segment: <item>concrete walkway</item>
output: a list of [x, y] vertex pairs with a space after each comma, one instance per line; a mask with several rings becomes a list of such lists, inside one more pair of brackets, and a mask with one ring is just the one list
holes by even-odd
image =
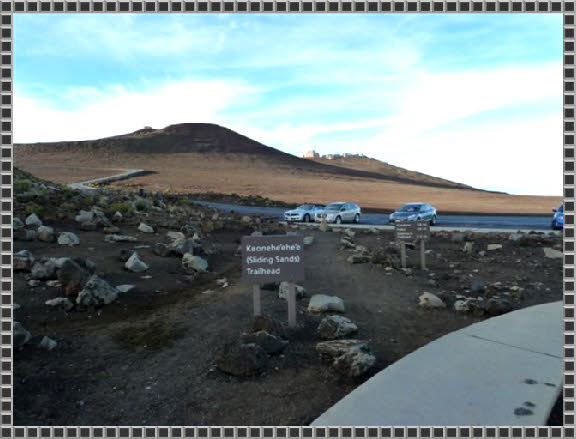
[[562, 389], [563, 369], [563, 322], [562, 301], [535, 306], [492, 318], [447, 335], [419, 349], [383, 370], [345, 397], [312, 423], [313, 426], [372, 426], [383, 425], [416, 426], [545, 426], [551, 410]]

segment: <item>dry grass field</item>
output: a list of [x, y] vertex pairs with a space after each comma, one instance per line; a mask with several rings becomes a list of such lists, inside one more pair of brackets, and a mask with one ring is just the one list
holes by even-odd
[[94, 141], [16, 146], [15, 151], [15, 165], [41, 178], [63, 183], [78, 181], [119, 173], [123, 169], [145, 169], [156, 173], [115, 183], [117, 187], [144, 187], [150, 190], [195, 193], [211, 192], [244, 195], [258, 195], [274, 200], [289, 202], [308, 202], [355, 201], [364, 209], [391, 210], [408, 201], [429, 201], [442, 212], [530, 214], [549, 214], [561, 201], [561, 197], [516, 196], [464, 188], [460, 184], [406, 170], [371, 159], [330, 163], [297, 158], [261, 144], [224, 128], [208, 124], [181, 124], [158, 130]]

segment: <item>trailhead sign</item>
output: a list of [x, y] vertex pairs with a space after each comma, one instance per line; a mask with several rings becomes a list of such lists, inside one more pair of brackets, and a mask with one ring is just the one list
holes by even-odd
[[254, 284], [261, 284], [270, 282], [293, 281], [304, 280], [304, 266], [303, 262], [304, 246], [302, 236], [286, 235], [268, 235], [266, 236], [246, 236], [242, 238], [243, 277]]
[[430, 223], [425, 220], [419, 220], [415, 221], [408, 221], [396, 222], [394, 226], [395, 236], [396, 241], [398, 241], [400, 245], [401, 259], [401, 264], [402, 268], [406, 268], [406, 241], [420, 241], [420, 264], [422, 269], [426, 269], [425, 252], [425, 241], [430, 238]]
[[242, 238], [243, 278], [247, 280], [253, 284], [253, 294], [254, 316], [262, 316], [261, 295], [260, 287], [263, 283], [289, 281], [287, 298], [288, 310], [288, 325], [292, 328], [297, 326], [296, 294], [295, 281], [304, 280], [304, 264], [303, 260], [304, 250], [303, 236], [293, 235], [268, 235], [266, 236], [246, 236]]
[[394, 226], [396, 240], [401, 241], [416, 241], [429, 239], [430, 235], [430, 226], [429, 221], [423, 220], [418, 220], [416, 221], [403, 221], [395, 223], [395, 228]]

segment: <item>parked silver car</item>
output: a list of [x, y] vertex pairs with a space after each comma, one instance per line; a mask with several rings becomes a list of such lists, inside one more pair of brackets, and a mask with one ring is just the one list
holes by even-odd
[[361, 211], [360, 207], [355, 203], [349, 202], [336, 202], [328, 204], [324, 209], [316, 213], [315, 220], [316, 222], [320, 222], [326, 220], [327, 222], [339, 224], [346, 221], [350, 221], [356, 223], [358, 223], [360, 219]]
[[429, 220], [431, 225], [437, 224], [437, 213], [436, 208], [427, 203], [417, 202], [419, 203], [409, 203], [405, 204], [394, 212], [389, 217], [389, 222], [392, 223], [398, 221]]
[[309, 222], [314, 221], [316, 212], [317, 212], [325, 207], [319, 204], [303, 204], [294, 209], [284, 212], [284, 219], [287, 221], [298, 221]]

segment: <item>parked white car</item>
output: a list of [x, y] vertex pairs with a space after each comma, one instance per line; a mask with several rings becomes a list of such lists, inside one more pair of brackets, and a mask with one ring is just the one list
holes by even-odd
[[295, 209], [284, 212], [284, 219], [287, 221], [296, 221], [309, 222], [314, 221], [316, 213], [325, 207], [323, 205], [315, 204], [304, 204], [299, 206]]
[[437, 218], [437, 213], [436, 208], [427, 203], [408, 203], [404, 205], [389, 216], [389, 222], [393, 223], [397, 221], [404, 221], [427, 220], [433, 225], [436, 224]]
[[361, 209], [356, 203], [348, 202], [335, 202], [329, 204], [323, 209], [316, 213], [315, 220], [317, 222], [326, 221], [326, 222], [339, 224], [343, 222], [350, 221], [356, 223], [360, 222]]

